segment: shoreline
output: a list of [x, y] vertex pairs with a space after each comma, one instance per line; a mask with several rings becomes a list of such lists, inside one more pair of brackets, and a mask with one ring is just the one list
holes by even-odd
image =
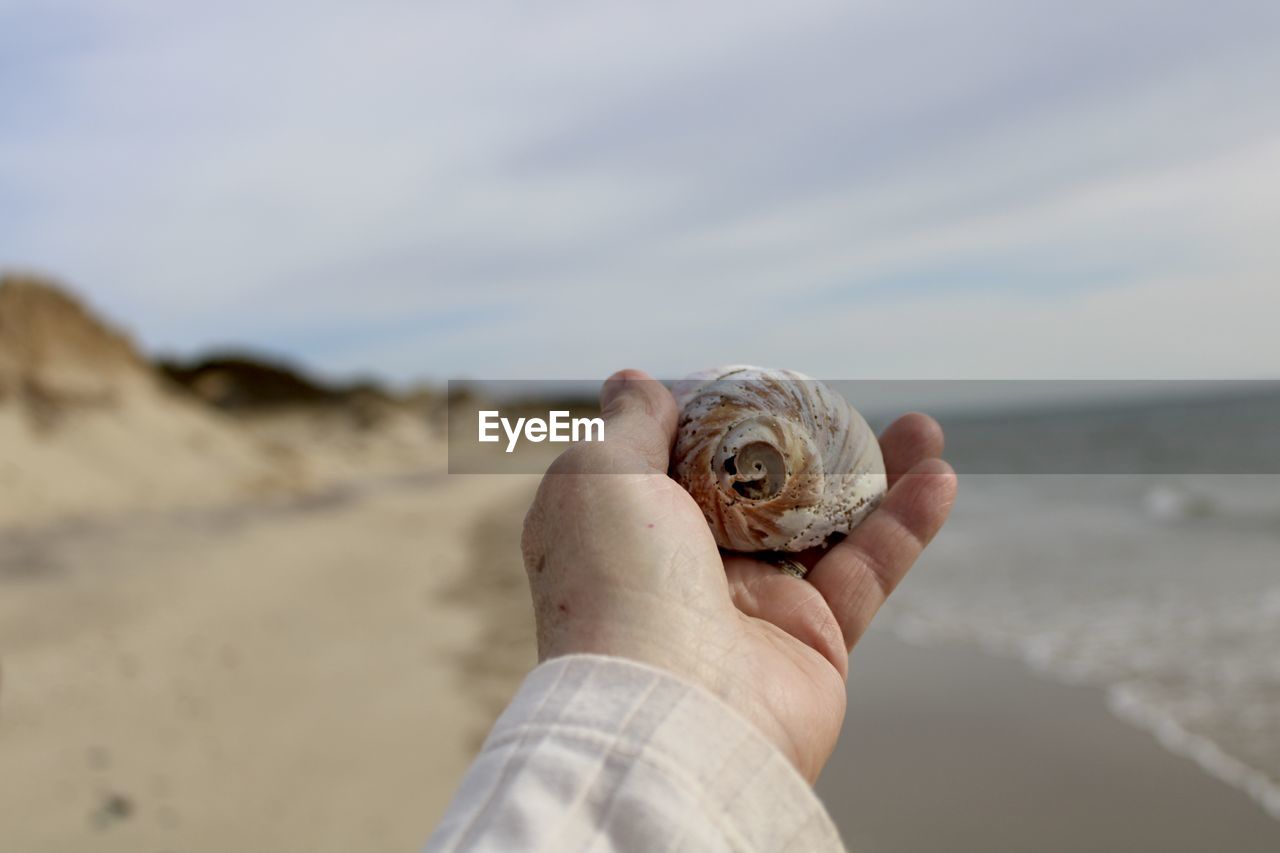
[[[1212, 739], [1192, 732], [1160, 708], [1144, 700], [1126, 683], [1103, 684], [1059, 671], [1039, 656], [1015, 643], [980, 638], [972, 641], [970, 647], [994, 658], [1019, 663], [1034, 676], [1058, 685], [1102, 692], [1107, 711], [1116, 719], [1152, 737], [1169, 754], [1192, 762], [1205, 774], [1243, 794], [1273, 819], [1280, 822], [1280, 786], [1263, 772], [1225, 751]], [[938, 648], [945, 640], [915, 626], [894, 625], [889, 627], [890, 636], [910, 646], [923, 649]]]
[[[532, 614], [519, 550], [520, 524], [537, 480], [428, 476], [280, 512], [256, 505], [241, 512], [151, 516], [82, 533], [10, 542], [0, 550], [0, 625], [5, 643], [0, 752], [16, 771], [0, 789], [0, 803], [27, 820], [0, 829], [5, 845], [23, 850], [89, 846], [111, 852], [180, 845], [197, 851], [269, 844], [280, 850], [403, 849], [428, 837], [488, 729], [535, 660]], [[972, 646], [911, 645], [883, 623], [861, 643], [853, 658], [845, 735], [817, 788], [852, 850], [1054, 851], [1158, 849], [1165, 853], [1226, 849], [1239, 853], [1280, 850], [1280, 827], [1250, 800], [1110, 713], [1103, 691], [1052, 682], [1020, 660]]]
[[[867, 720], [916, 721], [934, 737], [1015, 757], [999, 769], [1002, 779], [983, 778], [980, 761], [967, 762], [954, 788], [972, 784], [1001, 786], [1024, 797], [1016, 808], [1030, 819], [1022, 835], [1007, 842], [979, 831], [971, 850], [1056, 850], [1048, 834], [1063, 842], [1062, 851], [1156, 849], [1169, 853], [1225, 848], [1242, 853], [1280, 849], [1280, 825], [1257, 798], [1167, 742], [1156, 725], [1128, 718], [1118, 706], [1114, 690], [1066, 682], [1021, 657], [978, 645], [950, 647], [898, 635], [889, 624], [880, 626], [854, 652], [850, 681], [850, 709], [842, 741], [817, 787], [852, 850], [967, 849], [956, 839], [957, 825], [943, 820], [932, 837], [894, 845], [892, 838], [866, 837], [860, 814], [843, 808], [853, 798], [872, 803], [862, 791], [892, 768], [867, 768], [855, 751], [867, 734]], [[531, 493], [492, 503], [470, 531], [471, 553], [465, 585], [446, 593], [453, 601], [474, 608], [492, 662], [480, 668], [470, 654], [461, 659], [468, 692], [481, 697], [488, 718], [478, 722], [473, 735], [478, 743], [525, 671], [532, 666], [532, 616], [528, 608], [526, 580], [518, 556], [519, 527]], [[954, 792], [918, 750], [919, 771], [879, 794], [891, 798], [894, 791], [930, 790], [923, 809], [946, 807]], [[962, 711], [1003, 723], [980, 732], [955, 728], [948, 708], [957, 697]], [[1068, 781], [1056, 780], [1058, 796], [1045, 796], [1044, 783], [1060, 766]], [[1000, 823], [999, 803], [973, 813], [981, 822]], [[881, 763], [897, 764], [901, 756], [882, 743]], [[963, 689], [968, 678], [992, 689], [980, 695]], [[1107, 778], [1092, 778], [1087, 771], [1094, 766], [1107, 768]], [[937, 678], [947, 676], [954, 682], [942, 690]], [[1020, 762], [1016, 754], [1029, 748], [1032, 757]], [[1089, 828], [1089, 816], [1106, 816]]]
[[1103, 689], [1054, 682], [1019, 661], [972, 646], [923, 646], [906, 642], [889, 631], [872, 631], [854, 653], [850, 682], [850, 705], [842, 740], [816, 787], [851, 849], [902, 851], [936, 849], [963, 850], [1116, 851], [1158, 849], [1165, 853], [1226, 849], [1241, 853], [1280, 850], [1280, 826], [1248, 795], [1205, 772], [1198, 764], [1166, 750], [1152, 735], [1111, 712]]
[[1115, 717], [1141, 731], [1148, 733], [1169, 753], [1192, 762], [1208, 775], [1245, 795], [1274, 820], [1280, 822], [1280, 787], [1263, 773], [1225, 752], [1213, 741], [1190, 732], [1166, 714], [1137, 698], [1122, 685], [1115, 685], [1105, 689], [1107, 708]]

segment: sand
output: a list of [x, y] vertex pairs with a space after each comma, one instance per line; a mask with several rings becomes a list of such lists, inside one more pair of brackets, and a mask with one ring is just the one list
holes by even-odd
[[302, 467], [284, 445], [270, 445], [216, 411], [178, 393], [166, 383], [120, 330], [98, 317], [74, 296], [45, 281], [0, 273], [0, 527], [34, 526], [113, 513], [213, 505], [252, 497], [295, 494], [307, 485]]
[[[518, 547], [521, 521], [536, 484], [536, 476], [450, 476], [446, 446], [417, 408], [388, 401], [374, 418], [358, 408], [298, 408], [233, 418], [175, 392], [121, 334], [55, 287], [0, 277], [0, 851], [266, 851], [414, 851], [429, 835], [489, 727], [534, 662], [532, 617]], [[874, 631], [855, 656], [847, 733], [818, 788], [853, 848], [860, 851], [1280, 850], [1280, 827], [1247, 799], [1107, 714], [1100, 693], [1043, 682], [1019, 664], [960, 649], [914, 649]], [[534, 447], [529, 471], [546, 464], [548, 450]]]
[[324, 405], [283, 404], [234, 417], [176, 386], [136, 349], [127, 335], [53, 283], [0, 272], [0, 529], [31, 528], [114, 515], [126, 519], [138, 513], [211, 508], [244, 501], [287, 500], [376, 474], [386, 475], [416, 468], [426, 460], [444, 457], [443, 424], [431, 425], [420, 399], [389, 397]]
[[[418, 849], [440, 817], [481, 738], [533, 662], [532, 625], [518, 552], [519, 525], [536, 480], [524, 476], [446, 476], [442, 460], [394, 478], [366, 479], [288, 503], [254, 503], [3, 532], [0, 541], [0, 851], [398, 851]], [[818, 788], [852, 847], [858, 851], [1280, 850], [1280, 828], [1247, 799], [1158, 748], [1149, 736], [1108, 716], [1098, 693], [1043, 682], [1019, 664], [957, 649], [915, 649], [873, 631], [856, 656], [847, 733]]]
[[1109, 715], [1100, 689], [1064, 686], [1041, 679], [1018, 661], [993, 658], [973, 648], [919, 648], [873, 630], [855, 652], [849, 692], [850, 706], [841, 743], [817, 787], [851, 849], [870, 853], [1026, 851], [1045, 853], [1093, 851], [1182, 853], [1280, 851], [1280, 826], [1243, 794], [1208, 776], [1197, 765], [1162, 750], [1151, 736]]
[[[473, 560], [471, 531], [490, 503], [509, 503], [512, 489], [528, 495], [533, 483], [514, 478], [448, 478], [439, 470], [328, 493], [287, 507], [263, 506], [151, 516], [0, 535], [0, 830], [0, 850], [367, 851], [416, 849], [428, 835], [495, 712], [486, 677], [468, 671], [487, 629], [474, 608], [459, 603], [457, 591]], [[512, 665], [504, 690], [530, 661]]]

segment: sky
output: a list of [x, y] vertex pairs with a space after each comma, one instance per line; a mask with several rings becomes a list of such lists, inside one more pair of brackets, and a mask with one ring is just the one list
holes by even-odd
[[1032, 4], [1019, 0], [947, 2], [669, 2], [470, 0], [466, 3], [303, 0], [206, 3], [129, 0], [0, 0], [0, 267], [47, 272], [70, 285], [152, 351], [186, 355], [233, 344], [289, 357], [333, 376], [372, 374], [403, 382], [452, 378], [598, 378], [626, 365], [673, 377], [710, 365], [743, 362], [788, 367], [826, 378], [1275, 378], [1280, 360], [1280, 3], [1149, 0]]

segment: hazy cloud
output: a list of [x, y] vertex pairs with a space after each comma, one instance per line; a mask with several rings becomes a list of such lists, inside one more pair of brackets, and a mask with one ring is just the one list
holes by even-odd
[[1280, 160], [1280, 7], [1252, 2], [1113, 2], [1048, 8], [1005, 0], [917, 5], [871, 2], [643, 4], [557, 2], [192, 4], [61, 0], [0, 5], [0, 261], [60, 273], [156, 347], [186, 351], [233, 340], [290, 353], [338, 372], [380, 370], [396, 376], [597, 376], [625, 363], [669, 374], [720, 361], [765, 361], [830, 376], [1261, 376], [1280, 360], [1280, 345], [1265, 321], [1280, 309], [1274, 233], [1280, 218]]

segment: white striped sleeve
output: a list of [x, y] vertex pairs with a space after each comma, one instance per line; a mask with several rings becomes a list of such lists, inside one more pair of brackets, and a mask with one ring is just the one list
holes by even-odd
[[843, 851], [837, 831], [809, 784], [756, 728], [713, 695], [666, 672], [620, 658], [578, 654], [550, 660], [533, 670], [493, 729], [427, 847], [427, 851], [701, 851]]

